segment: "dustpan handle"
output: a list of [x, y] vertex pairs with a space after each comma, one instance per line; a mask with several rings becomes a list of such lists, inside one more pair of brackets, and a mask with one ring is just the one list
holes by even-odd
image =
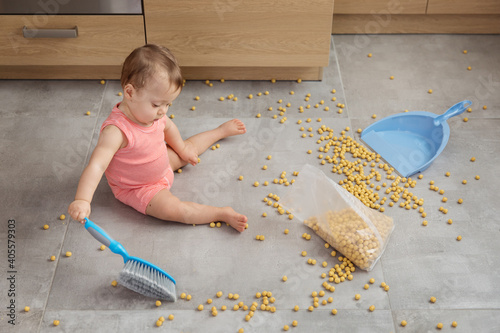
[[437, 126], [446, 121], [450, 118], [454, 116], [456, 116], [464, 112], [472, 103], [472, 102], [468, 100], [464, 100], [464, 101], [458, 103], [451, 107], [443, 114], [439, 116], [434, 119], [434, 124]]

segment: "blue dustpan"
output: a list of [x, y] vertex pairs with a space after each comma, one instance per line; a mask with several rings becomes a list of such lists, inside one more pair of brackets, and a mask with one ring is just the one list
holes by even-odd
[[450, 133], [450, 128], [446, 121], [449, 118], [463, 113], [473, 102], [466, 100], [454, 105], [442, 115], [438, 115], [430, 112], [420, 111], [407, 112], [390, 116], [380, 120], [367, 127], [361, 134], [361, 140], [367, 144], [398, 172], [402, 177], [408, 177], [416, 173], [427, 169], [434, 159], [442, 152], [448, 141]]

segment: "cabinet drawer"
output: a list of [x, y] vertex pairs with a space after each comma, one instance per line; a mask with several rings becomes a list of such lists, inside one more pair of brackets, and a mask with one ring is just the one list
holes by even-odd
[[408, 14], [425, 14], [427, 4], [427, 0], [355, 0], [335, 0], [334, 14]]
[[195, 0], [144, 0], [144, 10], [148, 43], [158, 43], [166, 46], [178, 57], [181, 66], [222, 66], [257, 67], [276, 66], [280, 67], [321, 66], [328, 66], [331, 34], [331, 24], [333, 15], [333, 0], [317, 0], [313, 2], [298, 0], [254, 1], [232, 0], [203, 1]]
[[500, 1], [498, 0], [429, 0], [427, 10], [427, 14], [500, 14]]
[[[125, 16], [115, 15], [83, 16], [75, 15], [5, 15], [0, 17], [0, 66], [21, 66], [25, 65], [36, 66], [68, 66], [119, 66], [134, 48], [145, 44], [143, 17], [139, 15], [129, 15]], [[72, 34], [78, 33], [74, 39], [67, 36], [47, 38], [46, 33], [60, 33], [60, 28]], [[40, 28], [40, 36], [32, 33]], [[23, 27], [26, 31], [23, 37]], [[32, 38], [37, 36], [42, 38]]]

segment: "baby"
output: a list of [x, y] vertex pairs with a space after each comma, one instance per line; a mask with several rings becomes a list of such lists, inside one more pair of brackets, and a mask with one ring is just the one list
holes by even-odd
[[246, 133], [245, 125], [238, 119], [227, 121], [218, 127], [183, 140], [176, 125], [166, 115], [169, 107], [181, 92], [183, 81], [180, 69], [175, 58], [167, 48], [152, 44], [148, 44], [134, 50], [126, 59], [122, 67], [121, 83], [123, 90], [123, 100], [114, 107], [110, 115], [103, 123], [98, 141], [89, 161], [81, 176], [74, 201], [70, 204], [68, 211], [73, 219], [84, 223], [84, 218], [90, 216], [93, 195], [104, 172], [115, 197], [140, 212], [163, 220], [174, 221], [189, 224], [202, 224], [217, 221], [226, 222], [240, 232], [245, 229], [247, 217], [234, 211], [231, 207], [215, 207], [182, 201], [169, 192], [174, 179], [173, 171], [188, 164], [197, 165], [198, 156], [220, 139]]

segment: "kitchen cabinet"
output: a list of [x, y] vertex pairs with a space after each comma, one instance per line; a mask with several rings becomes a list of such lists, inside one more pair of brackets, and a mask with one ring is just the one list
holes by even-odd
[[193, 0], [144, 0], [144, 11], [148, 43], [155, 43], [167, 46], [177, 57], [187, 79], [299, 79], [322, 79], [322, 68], [328, 66], [333, 8], [333, 0], [316, 0], [312, 2], [300, 0], [250, 1], [232, 0], [199, 1]]
[[427, 14], [465, 14], [469, 15], [476, 14], [500, 14], [500, 0], [428, 0]]
[[385, 11], [390, 12], [397, 12], [399, 14], [425, 14], [428, 0], [400, 0], [396, 1], [384, 0], [335, 0], [334, 14], [371, 14], [375, 12], [381, 12]]
[[500, 0], [336, 0], [335, 4], [332, 30], [332, 34], [362, 34], [407, 33], [449, 33], [472, 34], [500, 34]]
[[103, 78], [116, 79], [120, 78], [121, 65], [126, 56], [135, 48], [145, 43], [145, 37], [143, 15], [1, 15], [0, 20], [0, 79], [7, 79], [13, 78], [20, 79], [88, 79]]

